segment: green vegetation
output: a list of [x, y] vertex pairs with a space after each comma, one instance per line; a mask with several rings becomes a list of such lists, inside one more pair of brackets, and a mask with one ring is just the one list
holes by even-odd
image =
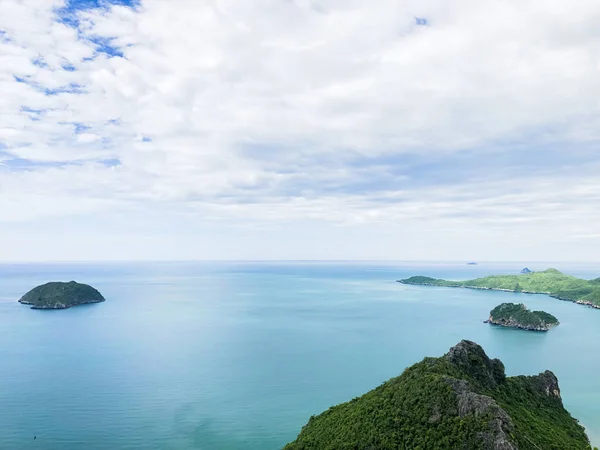
[[399, 281], [404, 284], [469, 288], [476, 289], [486, 289], [539, 294], [546, 294], [552, 297], [600, 308], [600, 279], [586, 280], [564, 274], [555, 269], [548, 269], [541, 272], [534, 272], [517, 275], [496, 275], [464, 281], [451, 281], [421, 276], [417, 276]]
[[559, 324], [559, 322], [555, 316], [543, 311], [529, 311], [524, 304], [504, 303], [494, 308], [490, 313], [489, 322], [496, 325], [539, 331], [548, 331], [550, 328]]
[[41, 285], [34, 288], [24, 295], [19, 301], [20, 303], [32, 305], [32, 309], [65, 309], [74, 306], [84, 304], [101, 302], [105, 301], [104, 297], [95, 289], [89, 285], [72, 282], [52, 282]]
[[537, 376], [506, 377], [503, 363], [496, 359], [490, 360], [480, 346], [470, 341], [462, 341], [441, 358], [428, 358], [406, 369], [402, 375], [392, 379], [364, 395], [334, 407], [317, 416], [312, 416], [295, 441], [287, 445], [284, 450], [443, 450], [449, 449], [536, 450], [592, 450], [582, 427], [563, 407], [557, 380], [552, 372], [547, 371]]

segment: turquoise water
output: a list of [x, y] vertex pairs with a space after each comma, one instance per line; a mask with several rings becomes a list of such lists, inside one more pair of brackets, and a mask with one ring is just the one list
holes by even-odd
[[[294, 438], [310, 415], [366, 392], [425, 356], [441, 355], [464, 337], [482, 344], [490, 356], [502, 358], [509, 374], [534, 374], [549, 368], [558, 375], [566, 407], [585, 425], [598, 446], [600, 438], [600, 311], [542, 296], [400, 285], [393, 280], [418, 274], [457, 279], [470, 278], [492, 273], [515, 273], [525, 265], [538, 270], [552, 265], [574, 275], [590, 278], [600, 276], [600, 266], [528, 263], [480, 264], [388, 263], [160, 263], [114, 264], [56, 264], [0, 265], [0, 450], [140, 449], [277, 449]], [[46, 281], [71, 279], [92, 284], [106, 296], [108, 302], [60, 311], [34, 311], [14, 301], [30, 288]], [[558, 317], [562, 325], [544, 334], [497, 328], [482, 323], [491, 308], [502, 301], [520, 301], [535, 309], [542, 308]]]

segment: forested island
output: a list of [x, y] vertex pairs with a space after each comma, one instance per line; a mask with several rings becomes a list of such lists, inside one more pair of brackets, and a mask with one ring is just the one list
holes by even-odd
[[496, 275], [464, 281], [452, 281], [422, 276], [416, 276], [401, 280], [400, 283], [412, 285], [435, 286], [454, 287], [528, 293], [533, 294], [546, 294], [555, 298], [589, 306], [600, 309], [600, 278], [589, 280], [582, 279], [571, 276], [552, 268], [541, 272], [532, 272], [515, 275]]
[[51, 282], [35, 287], [20, 298], [19, 303], [30, 305], [32, 309], [64, 309], [79, 305], [85, 304], [96, 303], [105, 301], [105, 299], [99, 291], [88, 285], [72, 281], [68, 282]]
[[489, 319], [485, 322], [496, 325], [506, 327], [516, 328], [533, 331], [547, 331], [551, 328], [559, 324], [558, 318], [544, 311], [530, 311], [524, 304], [504, 303], [494, 308], [490, 313]]
[[557, 378], [549, 371], [533, 376], [506, 377], [503, 363], [497, 359], [490, 359], [479, 345], [470, 341], [462, 341], [440, 358], [428, 358], [406, 369], [401, 376], [392, 379], [360, 397], [333, 407], [317, 416], [312, 416], [295, 441], [287, 445], [284, 450], [362, 449], [393, 450], [402, 449], [421, 450], [474, 449], [507, 450], [590, 450], [591, 446], [584, 430], [563, 406]]

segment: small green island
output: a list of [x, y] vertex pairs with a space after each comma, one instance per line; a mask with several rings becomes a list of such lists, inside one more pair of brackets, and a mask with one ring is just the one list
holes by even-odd
[[283, 450], [340, 450], [344, 449], [385, 450], [446, 450], [450, 449], [491, 450], [591, 450], [590, 442], [583, 428], [563, 406], [557, 378], [550, 370], [535, 376], [522, 376], [506, 377], [503, 363], [497, 359], [490, 359], [478, 344], [463, 340], [442, 357], [428, 358], [406, 369], [403, 373], [362, 396], [331, 408], [319, 415], [311, 417], [296, 439], [287, 445]]
[[23, 304], [31, 305], [31, 309], [66, 309], [75, 306], [86, 304], [103, 302], [105, 299], [99, 291], [88, 285], [71, 281], [69, 282], [51, 282], [35, 287], [24, 295], [18, 301]]
[[595, 308], [600, 308], [600, 278], [589, 280], [582, 279], [571, 276], [552, 268], [539, 272], [528, 271], [518, 275], [495, 275], [464, 281], [452, 281], [422, 276], [415, 276], [398, 281], [402, 284], [428, 286], [453, 287], [513, 292], [535, 294], [545, 294], [561, 300], [570, 301]]
[[533, 331], [547, 331], [560, 323], [555, 316], [543, 311], [531, 311], [523, 304], [507, 303], [503, 303], [493, 309], [490, 313], [489, 319], [485, 322], [495, 325]]

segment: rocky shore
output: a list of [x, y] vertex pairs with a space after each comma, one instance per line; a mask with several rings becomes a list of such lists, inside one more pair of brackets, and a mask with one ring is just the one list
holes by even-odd
[[516, 320], [506, 320], [502, 319], [496, 320], [491, 317], [487, 320], [483, 322], [499, 326], [513, 328], [517, 328], [530, 331], [538, 331], [545, 332], [550, 330], [554, 325], [525, 325], [520, 323]]

